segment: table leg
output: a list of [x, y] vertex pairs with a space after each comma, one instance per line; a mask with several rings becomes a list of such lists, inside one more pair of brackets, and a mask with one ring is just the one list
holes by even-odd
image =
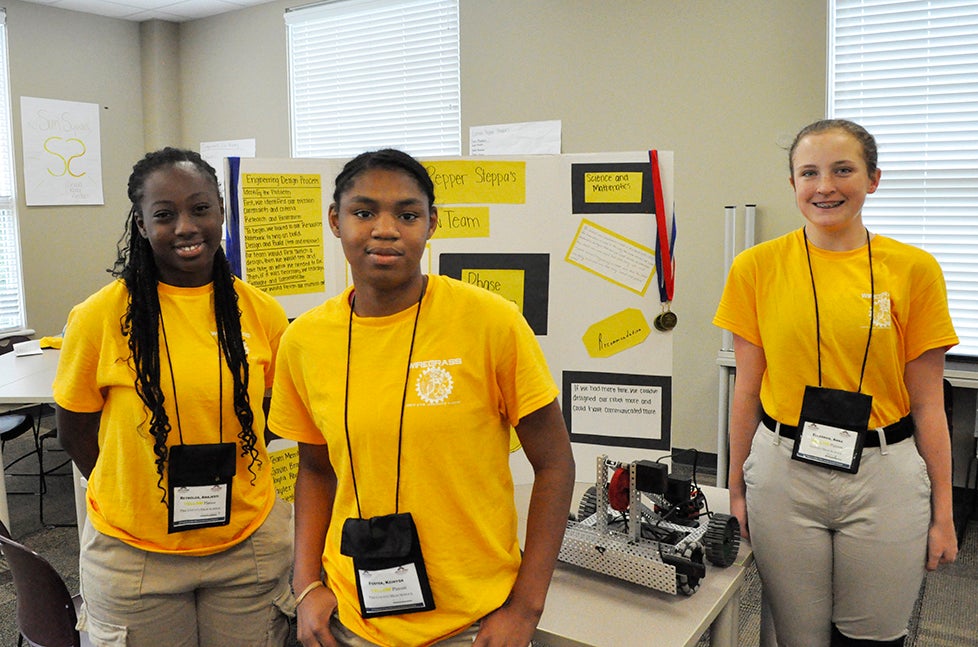
[[711, 625], [710, 642], [710, 647], [738, 647], [739, 633], [739, 621], [741, 593], [738, 587]]
[[3, 469], [3, 461], [2, 454], [0, 454], [0, 521], [12, 532], [10, 528], [10, 520], [5, 481], [5, 477]]

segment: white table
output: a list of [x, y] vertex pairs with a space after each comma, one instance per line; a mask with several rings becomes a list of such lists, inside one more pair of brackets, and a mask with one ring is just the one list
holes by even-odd
[[59, 351], [47, 348], [40, 354], [17, 356], [13, 351], [0, 356], [0, 413], [26, 405], [45, 403], [53, 403], [52, 386], [57, 367]]
[[[746, 569], [754, 561], [749, 543], [743, 541], [734, 564], [726, 568], [719, 568], [707, 563], [707, 572], [693, 596], [672, 595], [558, 562], [547, 597], [545, 609], [538, 626], [536, 638], [549, 647], [615, 647], [623, 645], [653, 644], [659, 647], [693, 647], [710, 627], [712, 647], [737, 647], [738, 635], [740, 594], [746, 578]], [[726, 512], [729, 508], [728, 492], [724, 489], [702, 486], [712, 512]], [[522, 540], [531, 485], [517, 485], [516, 498]], [[575, 512], [581, 496], [592, 483], [577, 483], [571, 507]]]
[[[21, 407], [46, 403], [54, 404], [52, 388], [58, 363], [59, 351], [52, 349], [45, 349], [41, 354], [18, 356], [12, 351], [0, 356], [0, 413]], [[81, 475], [73, 465], [73, 470], [76, 512], [79, 520], [84, 519], [85, 510], [84, 489], [81, 483]], [[0, 518], [9, 527], [9, 512], [3, 472], [3, 460], [0, 454]]]

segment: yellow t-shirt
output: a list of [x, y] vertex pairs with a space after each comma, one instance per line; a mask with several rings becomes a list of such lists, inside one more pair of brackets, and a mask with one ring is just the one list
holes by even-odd
[[166, 445], [207, 443], [234, 442], [238, 444], [236, 473], [231, 486], [232, 504], [229, 525], [168, 533], [168, 513], [158, 481], [148, 412], [134, 389], [135, 375], [126, 338], [120, 331], [129, 293], [121, 279], [106, 286], [70, 311], [54, 388], [54, 400], [64, 409], [80, 413], [101, 411], [98, 459], [87, 484], [87, 511], [96, 530], [151, 552], [203, 555], [220, 552], [246, 539], [260, 526], [272, 508], [275, 497], [270, 464], [264, 444], [263, 395], [271, 385], [278, 342], [288, 323], [282, 308], [273, 298], [240, 281], [235, 281], [250, 375], [248, 388], [261, 460], [249, 469], [250, 457], [241, 457], [239, 434], [242, 429], [233, 409], [233, 379], [217, 345], [212, 285], [183, 289], [159, 283], [158, 290], [166, 336], [160, 335], [160, 380], [171, 428]]
[[[861, 391], [874, 397], [870, 427], [888, 426], [910, 413], [909, 395], [903, 378], [905, 365], [929, 349], [950, 347], [958, 343], [949, 314], [943, 274], [935, 259], [924, 251], [877, 234], [871, 241], [873, 279], [871, 285], [868, 246], [845, 252], [826, 251], [810, 245], [812, 269], [810, 273], [801, 229], [743, 251], [734, 261], [713, 323], [764, 349], [767, 368], [763, 376], [760, 396], [765, 412], [785, 424], [797, 425], [805, 385], [819, 385], [815, 304], [811, 276], [815, 277], [821, 343], [822, 387], [855, 391], [859, 385], [860, 370], [869, 338], [869, 352]], [[872, 336], [869, 328], [871, 294], [874, 302]]]
[[[356, 633], [378, 644], [419, 647], [458, 632], [500, 606], [510, 593], [520, 562], [512, 479], [509, 468], [509, 431], [521, 418], [553, 402], [558, 392], [533, 332], [513, 304], [485, 290], [442, 276], [430, 276], [418, 322], [404, 409], [399, 511], [412, 513], [417, 527], [436, 607], [435, 611], [361, 619], [351, 559], [339, 553], [342, 522], [358, 516], [344, 423], [348, 328], [350, 319], [349, 290], [296, 319], [282, 338], [269, 426], [277, 435], [310, 444], [327, 444], [337, 479], [337, 490], [323, 558], [330, 586], [338, 597], [340, 620]], [[415, 306], [385, 318], [353, 318], [348, 426], [360, 505], [364, 518], [395, 513], [399, 417], [416, 311]]]

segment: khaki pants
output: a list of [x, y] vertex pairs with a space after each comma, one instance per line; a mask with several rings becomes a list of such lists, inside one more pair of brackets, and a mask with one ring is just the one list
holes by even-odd
[[[330, 621], [330, 630], [340, 647], [376, 647], [375, 644], [359, 636], [340, 623], [338, 616], [334, 613]], [[436, 643], [435, 647], [463, 647], [471, 645], [474, 641], [479, 629], [480, 624], [476, 623], [461, 633]]]
[[758, 427], [744, 470], [751, 542], [766, 601], [770, 604], [779, 644], [785, 647], [823, 647], [828, 644], [832, 623], [849, 637], [871, 640], [892, 640], [904, 635], [925, 571], [927, 538], [930, 518], [930, 484], [925, 465], [912, 438], [888, 446], [886, 455], [878, 448], [865, 448], [858, 474], [849, 474], [791, 460], [793, 441], [779, 437], [762, 424]]
[[83, 531], [80, 564], [80, 580], [84, 604], [77, 627], [88, 632], [94, 646], [114, 647], [279, 647], [285, 644], [289, 632], [288, 617], [294, 615], [294, 602], [289, 583], [292, 555], [291, 505], [279, 499], [262, 526], [247, 540], [221, 553], [200, 557], [159, 554], [140, 550], [96, 531], [87, 520]]

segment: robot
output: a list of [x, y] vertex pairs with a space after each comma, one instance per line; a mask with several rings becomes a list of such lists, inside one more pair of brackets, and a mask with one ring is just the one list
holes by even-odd
[[740, 530], [738, 520], [731, 515], [709, 512], [705, 497], [693, 479], [673, 478], [664, 464], [646, 460], [624, 463], [609, 460], [605, 454], [597, 458], [597, 484], [589, 488], [580, 501], [577, 518], [568, 521], [558, 560], [667, 593], [693, 595], [706, 574], [704, 557], [718, 567], [729, 567], [736, 559], [740, 542]]

